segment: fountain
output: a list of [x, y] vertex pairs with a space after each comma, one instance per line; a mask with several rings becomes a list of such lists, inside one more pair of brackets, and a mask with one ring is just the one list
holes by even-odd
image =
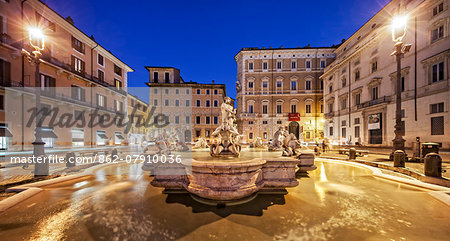
[[235, 117], [236, 111], [231, 104], [231, 99], [226, 97], [221, 107], [221, 124], [211, 135], [217, 139], [210, 145], [209, 155], [203, 150], [192, 151], [192, 160], [185, 160], [181, 163], [163, 163], [155, 164], [154, 180], [150, 183], [154, 186], [165, 188], [165, 193], [173, 193], [188, 192], [195, 200], [207, 204], [223, 204], [230, 205], [242, 203], [253, 199], [259, 193], [286, 193], [285, 188], [297, 186], [296, 171], [304, 172], [315, 169], [314, 162], [314, 155], [300, 153], [300, 142], [293, 136], [284, 131], [276, 133], [281, 141], [276, 143], [282, 152], [248, 151], [241, 152], [240, 136], [235, 123]]

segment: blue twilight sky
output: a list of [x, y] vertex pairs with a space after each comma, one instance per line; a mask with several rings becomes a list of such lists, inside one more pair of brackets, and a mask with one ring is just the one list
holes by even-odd
[[[235, 97], [236, 65], [233, 57], [243, 47], [295, 47], [310, 44], [314, 47], [329, 46], [340, 43], [341, 39], [347, 38], [390, 1], [388, 0], [319, 0], [312, 1], [286, 0], [269, 1], [265, 0], [234, 0], [218, 1], [214, 0], [146, 1], [129, 0], [125, 1], [95, 0], [47, 0], [46, 3], [64, 17], [71, 16], [76, 26], [90, 36], [92, 34], [99, 43], [133, 68], [136, 72], [128, 74], [128, 85], [134, 87], [145, 87], [148, 80], [148, 72], [143, 66], [172, 66], [180, 69], [184, 81], [190, 80], [201, 83], [210, 83], [213, 79], [217, 83], [226, 83], [228, 96]], [[136, 88], [129, 91], [148, 102], [148, 91], [143, 88]], [[142, 89], [139, 94], [137, 89]]]

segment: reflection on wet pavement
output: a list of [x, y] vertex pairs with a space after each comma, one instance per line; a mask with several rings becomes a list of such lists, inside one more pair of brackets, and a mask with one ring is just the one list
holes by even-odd
[[[152, 179], [137, 165], [127, 165], [109, 166], [110, 170], [99, 169], [90, 179], [63, 183], [56, 186], [50, 186], [44, 191], [1, 214], [0, 225], [0, 237], [5, 237], [9, 240], [53, 240], [57, 239], [84, 240], [170, 240], [174, 239], [191, 240], [334, 240], [448, 240], [450, 236], [450, 208], [430, 196], [425, 190], [380, 180], [373, 177], [370, 170], [358, 167], [328, 162], [316, 161], [318, 169], [300, 178], [300, 185], [294, 188], [288, 188], [288, 195], [259, 195], [252, 201], [242, 205], [223, 208], [199, 204], [187, 194], [162, 194], [162, 189], [153, 187], [148, 182]], [[104, 175], [112, 171], [118, 175]]]

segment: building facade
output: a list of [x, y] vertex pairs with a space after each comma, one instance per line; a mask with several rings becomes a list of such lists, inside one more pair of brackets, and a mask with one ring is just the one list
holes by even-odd
[[323, 85], [319, 78], [323, 73], [324, 68], [334, 60], [334, 47], [314, 48], [308, 46], [301, 48], [244, 48], [234, 57], [237, 64], [237, 114], [239, 131], [244, 135], [247, 142], [253, 142], [257, 137], [261, 137], [264, 142], [268, 142], [280, 127], [288, 128], [290, 133], [294, 133], [298, 138], [304, 141], [312, 141], [323, 136]]
[[62, 113], [71, 114], [78, 120], [85, 119], [84, 125], [81, 121], [69, 127], [63, 125], [50, 127], [47, 119], [43, 124], [43, 135], [46, 148], [57, 148], [61, 147], [121, 145], [127, 143], [123, 139], [123, 129], [113, 125], [109, 128], [98, 125], [91, 128], [86, 123], [91, 113], [95, 112], [99, 115], [126, 115], [127, 72], [134, 71], [127, 65], [95, 41], [94, 37], [88, 36], [77, 28], [71, 18], [64, 18], [42, 2], [37, 0], [22, 1], [16, 0], [9, 1], [0, 1], [0, 27], [1, 32], [0, 59], [1, 105], [0, 113], [2, 132], [9, 133], [1, 137], [1, 149], [8, 150], [31, 150], [34, 139], [34, 125], [27, 125], [26, 121], [30, 119], [31, 115], [25, 108], [35, 107], [34, 94], [36, 90], [35, 71], [35, 65], [29, 62], [26, 52], [30, 53], [34, 50], [30, 45], [28, 32], [30, 27], [41, 29], [45, 37], [45, 46], [41, 58], [39, 74], [39, 84], [41, 91], [41, 107], [58, 108], [60, 116], [56, 116], [61, 123], [65, 123]]
[[140, 99], [136, 96], [128, 93], [127, 98], [127, 109], [128, 121], [132, 121], [133, 124], [131, 126], [128, 133], [128, 145], [140, 145], [149, 138], [147, 137], [149, 127], [145, 125], [148, 117], [148, 111], [149, 113], [148, 105], [146, 102]]
[[[180, 75], [180, 70], [172, 67], [161, 67], [147, 66], [146, 68], [149, 72], [149, 82], [146, 84], [150, 87], [149, 94], [149, 105], [150, 111], [154, 110], [153, 115], [155, 119], [159, 115], [164, 115], [168, 120], [170, 129], [179, 130], [183, 133], [186, 142], [191, 142], [196, 141], [201, 137], [209, 141], [211, 140], [211, 134], [220, 124], [220, 107], [226, 94], [225, 85], [212, 83], [210, 84], [205, 84], [193, 82], [185, 82]], [[157, 127], [150, 130], [154, 139], [160, 132]]]
[[389, 3], [335, 50], [336, 60], [326, 68], [322, 78], [325, 84], [324, 96], [325, 100], [325, 135], [333, 140], [336, 144], [361, 142], [362, 145], [391, 147], [394, 136], [396, 101], [395, 89], [397, 73], [395, 56], [390, 56], [394, 49], [391, 24], [392, 17], [401, 9], [408, 17], [406, 33], [403, 43], [412, 44], [411, 50], [402, 58], [401, 74], [402, 84], [402, 127], [407, 147], [411, 147], [418, 137], [424, 142], [434, 142], [441, 143], [445, 149], [450, 148], [450, 116], [449, 112], [450, 96], [449, 66], [450, 48], [449, 25], [450, 21], [449, 0], [427, 1], [416, 0], [406, 1], [394, 0]]

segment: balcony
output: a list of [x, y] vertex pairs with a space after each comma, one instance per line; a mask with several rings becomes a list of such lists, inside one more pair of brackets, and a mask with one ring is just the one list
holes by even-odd
[[391, 102], [391, 97], [389, 96], [383, 96], [385, 97], [378, 98], [378, 99], [365, 102], [357, 106], [358, 111], [360, 109], [366, 108], [377, 105], [385, 103], [387, 104]]
[[330, 118], [334, 117], [334, 112], [328, 112], [330, 113], [325, 113], [324, 116], [324, 118]]

